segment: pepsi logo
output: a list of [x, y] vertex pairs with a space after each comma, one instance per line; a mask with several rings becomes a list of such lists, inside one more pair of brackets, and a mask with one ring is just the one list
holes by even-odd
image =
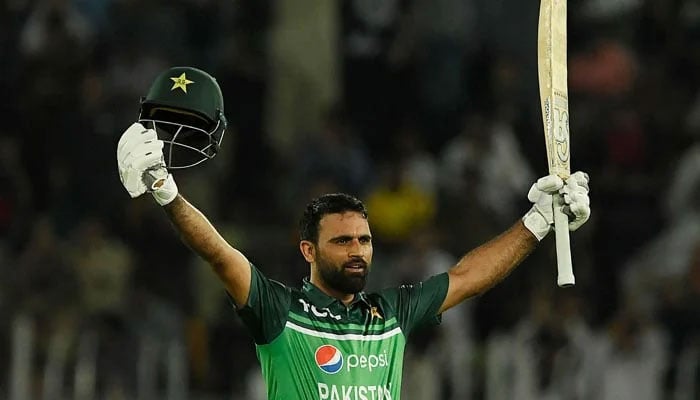
[[334, 374], [340, 371], [343, 366], [343, 355], [337, 348], [331, 345], [322, 345], [315, 351], [315, 360], [320, 369], [326, 373], [330, 374]]

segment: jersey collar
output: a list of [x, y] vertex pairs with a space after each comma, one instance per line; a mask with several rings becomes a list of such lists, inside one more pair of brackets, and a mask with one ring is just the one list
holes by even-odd
[[[302, 291], [316, 307], [322, 308], [327, 307], [336, 302], [342, 305], [341, 301], [333, 297], [329, 296], [312, 283], [310, 281], [308, 277], [304, 277], [303, 282]], [[365, 292], [358, 292], [348, 307], [351, 307], [359, 303], [371, 309], [371, 305]]]

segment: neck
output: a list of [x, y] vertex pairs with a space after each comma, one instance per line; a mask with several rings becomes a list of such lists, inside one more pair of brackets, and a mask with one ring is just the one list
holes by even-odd
[[332, 288], [327, 285], [319, 275], [312, 269], [311, 274], [309, 281], [313, 284], [324, 293], [329, 296], [340, 300], [343, 304], [347, 305], [351, 303], [355, 296], [354, 294], [341, 292]]

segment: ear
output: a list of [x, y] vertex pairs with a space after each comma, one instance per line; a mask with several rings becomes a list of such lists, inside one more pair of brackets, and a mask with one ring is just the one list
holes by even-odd
[[307, 262], [311, 263], [315, 262], [315, 247], [313, 243], [309, 241], [305, 240], [301, 240], [299, 245], [300, 249], [301, 252], [304, 258]]

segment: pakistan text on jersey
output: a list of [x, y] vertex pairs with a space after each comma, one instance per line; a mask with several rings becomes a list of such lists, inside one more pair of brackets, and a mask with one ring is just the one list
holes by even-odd
[[319, 382], [318, 385], [318, 400], [392, 400], [391, 391], [391, 382], [387, 385], [372, 385], [368, 386], [354, 385], [330, 385]]

